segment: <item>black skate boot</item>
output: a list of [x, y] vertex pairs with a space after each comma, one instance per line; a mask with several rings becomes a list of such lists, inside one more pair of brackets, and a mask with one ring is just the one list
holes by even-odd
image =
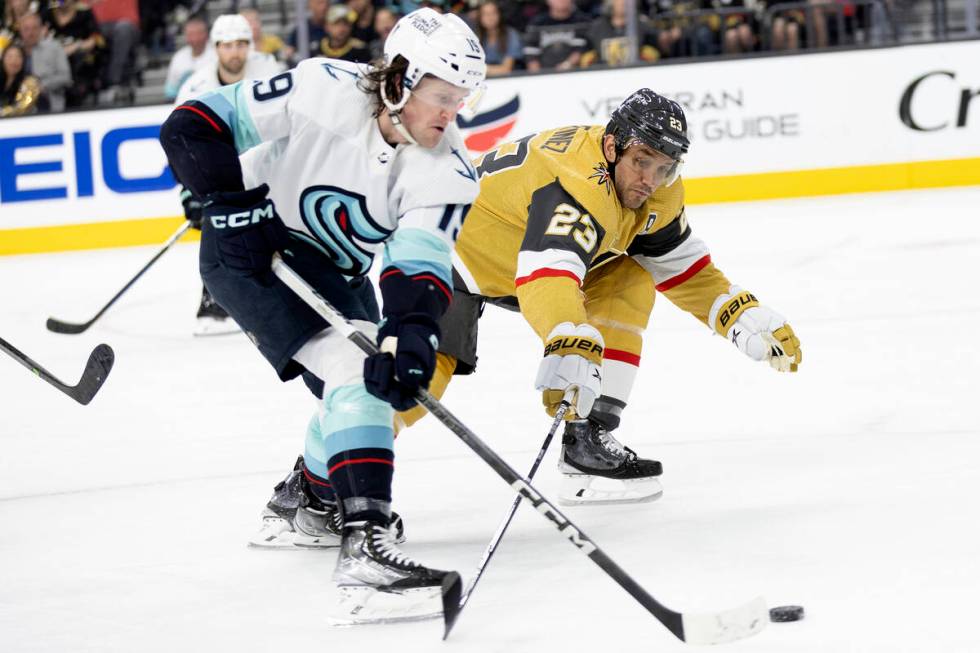
[[663, 474], [660, 461], [639, 458], [635, 452], [617, 441], [602, 425], [592, 420], [575, 420], [567, 423], [563, 436], [563, 445], [559, 467], [565, 478], [559, 496], [559, 502], [565, 505], [592, 503], [628, 503], [654, 500], [662, 495], [662, 487], [658, 478]]
[[442, 614], [442, 582], [457, 582], [459, 577], [455, 573], [428, 568], [413, 560], [398, 548], [394, 531], [386, 524], [370, 521], [361, 521], [344, 524], [341, 546], [333, 578], [338, 587], [340, 598], [337, 608], [330, 614], [329, 621], [335, 625], [408, 621], [437, 617]]
[[194, 332], [194, 336], [207, 336], [231, 334], [240, 330], [237, 324], [220, 305], [215, 302], [206, 287], [202, 287], [202, 296], [197, 315], [197, 324]]
[[[266, 548], [327, 548], [340, 546], [343, 524], [342, 515], [337, 503], [322, 501], [314, 495], [304, 474], [303, 459], [300, 455], [288, 477], [275, 486], [273, 494], [262, 513], [260, 531], [248, 541], [251, 546]], [[404, 542], [404, 527], [399, 515], [393, 511], [389, 526], [398, 542]]]

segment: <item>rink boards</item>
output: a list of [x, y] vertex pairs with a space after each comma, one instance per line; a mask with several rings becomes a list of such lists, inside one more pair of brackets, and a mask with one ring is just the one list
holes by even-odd
[[[722, 202], [980, 184], [980, 68], [980, 41], [855, 51], [651, 66], [490, 80], [478, 114], [461, 124], [473, 155], [523, 135], [562, 124], [602, 124], [627, 94], [645, 85], [682, 103], [689, 119], [692, 145], [684, 171], [689, 203]], [[0, 255], [160, 243], [179, 226], [181, 213], [177, 187], [156, 137], [169, 105], [0, 120]]]

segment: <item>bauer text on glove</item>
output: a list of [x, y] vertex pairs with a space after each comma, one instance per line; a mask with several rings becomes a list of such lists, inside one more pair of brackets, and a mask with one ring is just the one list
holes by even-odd
[[802, 361], [802, 353], [800, 343], [792, 328], [781, 315], [759, 303], [753, 294], [733, 285], [729, 292], [718, 297], [709, 311], [708, 321], [713, 330], [735, 344], [738, 349], [754, 360], [766, 360], [775, 369], [782, 372], [796, 372]]
[[548, 413], [554, 415], [566, 391], [570, 389], [575, 390], [575, 397], [569, 417], [576, 416], [583, 418], [589, 414], [596, 399], [601, 393], [601, 369], [604, 344], [601, 334], [593, 327], [587, 324], [576, 325], [565, 321], [554, 328], [546, 340], [543, 359], [540, 364], [534, 387], [543, 392], [542, 399]]

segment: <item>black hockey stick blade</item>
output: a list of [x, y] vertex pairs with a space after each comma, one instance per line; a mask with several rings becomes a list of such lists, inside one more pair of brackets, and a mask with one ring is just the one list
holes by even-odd
[[84, 332], [96, 322], [149, 268], [178, 240], [191, 228], [191, 222], [184, 222], [178, 230], [168, 239], [148, 262], [142, 267], [138, 273], [134, 276], [89, 320], [83, 323], [66, 322], [49, 316], [46, 322], [46, 328], [50, 331], [62, 334], [78, 334]]
[[[446, 627], [443, 639], [447, 639], [456, 621], [464, 609], [487, 567], [509, 526], [523, 498], [519, 493], [513, 501], [508, 512], [491, 539], [477, 567], [476, 573], [472, 581], [462, 594], [452, 619], [446, 618]], [[527, 476], [529, 481], [534, 477], [557, 430], [562, 422], [574, 396], [574, 391], [568, 390], [560, 403], [549, 431]]]
[[82, 376], [77, 385], [63, 390], [82, 405], [87, 405], [99, 391], [106, 380], [114, 364], [114, 352], [108, 344], [100, 344], [91, 352]]
[[49, 317], [46, 322], [46, 328], [50, 331], [57, 333], [68, 334], [78, 334], [83, 332], [89, 328], [93, 323], [94, 319], [84, 323], [72, 323], [66, 322], [53, 318]]
[[457, 572], [452, 571], [445, 576], [442, 583], [442, 596], [444, 623], [445, 627], [444, 631], [443, 640], [447, 638], [460, 612], [460, 601], [462, 594], [462, 581], [460, 576]]
[[114, 363], [114, 352], [107, 344], [100, 344], [90, 354], [81, 378], [77, 384], [73, 386], [67, 385], [49, 372], [42, 366], [4, 340], [0, 338], [0, 348], [37, 376], [54, 387], [83, 405], [87, 405], [99, 390], [105, 381]]

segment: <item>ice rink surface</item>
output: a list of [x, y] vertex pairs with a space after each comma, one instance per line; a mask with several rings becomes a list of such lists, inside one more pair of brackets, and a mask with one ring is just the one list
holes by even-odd
[[[643, 455], [663, 460], [665, 493], [660, 501], [630, 506], [569, 508], [566, 514], [656, 598], [676, 610], [703, 611], [732, 607], [761, 593], [770, 605], [803, 604], [808, 616], [800, 623], [772, 624], [755, 638], [726, 646], [724, 650], [782, 653], [978, 651], [977, 592], [980, 587], [980, 352], [976, 330], [980, 319], [980, 188], [690, 207], [689, 218], [723, 272], [790, 319], [806, 354], [800, 374], [784, 376], [753, 362], [660, 296], [646, 338], [642, 368], [618, 437]], [[91, 331], [75, 337], [48, 333], [45, 318], [85, 321], [152, 255], [155, 247], [0, 258], [0, 335], [72, 384], [95, 343], [111, 343], [118, 359], [107, 383], [89, 407], [79, 406], [4, 356], [0, 358], [0, 652], [351, 651], [579, 652], [688, 650], [534, 511], [522, 508], [448, 643], [440, 642], [441, 622], [332, 630], [323, 617], [334, 596], [331, 551], [262, 551], [244, 546], [272, 489], [299, 453], [314, 401], [300, 381], [283, 386], [243, 335], [201, 340], [190, 336], [199, 294], [195, 243], [171, 250]], [[457, 569], [469, 577], [511, 500], [510, 488], [448, 431], [430, 417], [396, 441], [395, 508], [405, 517], [409, 554], [432, 566]], [[541, 348], [519, 316], [490, 307], [482, 323], [480, 373], [453, 382], [444, 402], [520, 471], [529, 468], [549, 424], [531, 387]], [[534, 484], [554, 498], [559, 482], [554, 445]]]

